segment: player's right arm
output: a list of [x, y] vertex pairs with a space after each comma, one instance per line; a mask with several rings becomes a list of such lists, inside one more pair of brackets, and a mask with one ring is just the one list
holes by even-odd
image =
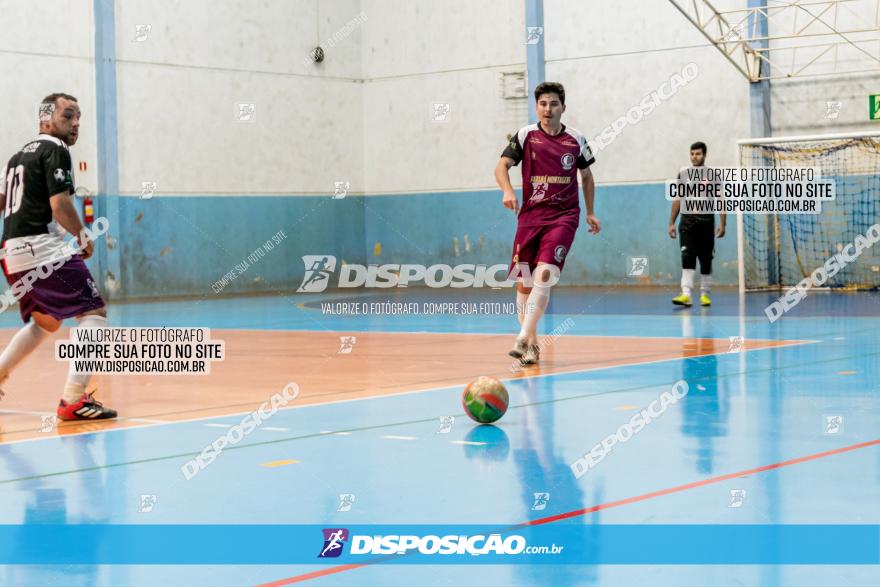
[[670, 238], [676, 238], [676, 231], [675, 222], [679, 214], [680, 208], [680, 200], [677, 199], [672, 202], [672, 206], [670, 216], [668, 231]]
[[495, 169], [495, 175], [496, 181], [503, 192], [502, 204], [507, 208], [518, 212], [519, 207], [517, 198], [509, 176], [509, 169], [517, 164], [509, 157], [501, 157]]
[[519, 213], [519, 203], [509, 177], [509, 169], [519, 163], [522, 159], [522, 147], [519, 138], [519, 132], [516, 132], [511, 138], [507, 146], [504, 150], [498, 163], [495, 169], [495, 175], [496, 181], [503, 193], [502, 204], [507, 208]]
[[[679, 199], [675, 199], [672, 203], [671, 209], [668, 229], [668, 233], [669, 237], [673, 239], [676, 238], [676, 230], [675, 223], [678, 216], [680, 212], [680, 208], [681, 204]], [[677, 176], [677, 181], [681, 182], [681, 171]]]

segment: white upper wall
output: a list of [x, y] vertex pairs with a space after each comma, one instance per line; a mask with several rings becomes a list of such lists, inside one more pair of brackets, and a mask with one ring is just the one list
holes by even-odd
[[[0, 0], [0, 11], [2, 15], [3, 33], [0, 37], [0, 77], [3, 81], [3, 114], [0, 118], [0, 167], [4, 166], [10, 157], [38, 134], [38, 104], [46, 95], [56, 92], [65, 92], [77, 96], [82, 112], [80, 139], [71, 151], [78, 186], [94, 187], [97, 148], [96, 125], [92, 1], [86, 0], [34, 3], [15, 0]], [[84, 173], [77, 170], [80, 159], [89, 163], [88, 171]]]
[[[708, 162], [713, 165], [735, 165], [737, 160], [736, 140], [749, 136], [749, 89], [746, 81], [668, 1], [620, 0], [613, 2], [575, 2], [559, 0], [545, 0], [546, 79], [564, 83], [567, 95], [566, 122], [593, 139], [635, 106], [628, 122], [610, 144], [598, 152], [594, 174], [599, 183], [660, 181], [668, 178], [688, 162], [689, 145], [700, 139], [709, 146]], [[647, 115], [647, 108], [638, 108], [640, 101], [690, 64], [689, 72], [697, 70], [696, 76], [670, 98], [661, 102]]]
[[[525, 101], [502, 100], [501, 95], [501, 71], [525, 71], [524, 32], [525, 20], [522, 0], [502, 0], [484, 3], [455, 0], [448, 2], [406, 2], [392, 3], [380, 0], [363, 0], [362, 7], [372, 25], [364, 28], [363, 45], [364, 85], [362, 117], [364, 126], [365, 184], [369, 193], [417, 192], [468, 189], [493, 185], [492, 170], [506, 142], [506, 135], [516, 130], [526, 118]], [[448, 104], [449, 111], [445, 121], [432, 120], [434, 104]]]
[[[361, 146], [361, 34], [369, 19], [333, 37], [361, 13], [358, 0], [335, 0], [332, 4], [309, 1], [268, 0], [258, 3], [245, 0], [207, 1], [156, 0], [148, 3], [131, 0], [117, 1], [117, 22], [120, 192], [139, 193], [143, 181], [156, 181], [159, 192], [193, 194], [333, 193], [334, 181], [351, 181], [351, 191], [362, 191], [364, 162]], [[318, 66], [308, 61], [310, 51], [323, 42], [326, 48], [326, 60]], [[256, 112], [251, 121], [239, 121], [239, 104], [253, 104]], [[136, 25], [151, 26], [144, 41], [135, 41]]]
[[[528, 122], [528, 112], [534, 108], [534, 99], [506, 100], [501, 97], [501, 71], [525, 71], [525, 8], [522, 0], [499, 3], [447, 3], [409, 2], [398, 8], [379, 1], [364, 0], [363, 6], [371, 21], [394, 22], [394, 27], [375, 27], [364, 34], [364, 135], [366, 159], [365, 184], [370, 193], [412, 192], [492, 188], [495, 184], [492, 172], [509, 134]], [[564, 122], [592, 138], [691, 61], [698, 65], [699, 76], [638, 124], [629, 126], [597, 158], [596, 175], [599, 183], [661, 181], [687, 163], [688, 146], [697, 139], [709, 143], [712, 164], [735, 164], [736, 140], [749, 135], [749, 91], [746, 82], [667, 1], [576, 2], [572, 0], [544, 0], [546, 79], [563, 82], [568, 92]], [[450, 113], [447, 122], [430, 121], [432, 103], [449, 103]], [[521, 178], [517, 169], [511, 176], [517, 185]]]
[[48, 0], [44, 2], [22, 2], [18, 0], [0, 0], [0, 12], [2, 16], [3, 30], [0, 36], [0, 52], [89, 59], [93, 58], [93, 0]]
[[474, 69], [524, 63], [524, 0], [496, 0], [492, 2], [475, 2], [466, 0], [391, 2], [384, 0], [362, 0], [361, 5], [372, 26], [365, 27], [363, 37], [363, 72], [365, 79], [373, 79], [394, 76], [436, 74], [440, 72], [463, 69]]
[[[562, 82], [567, 88], [569, 122], [592, 139], [662, 86], [667, 89], [672, 75], [696, 71], [696, 76], [670, 98], [657, 104], [649, 113], [642, 107], [630, 114], [630, 120], [607, 146], [598, 152], [594, 173], [599, 183], [624, 183], [665, 180], [688, 162], [689, 145], [700, 139], [709, 146], [708, 162], [713, 165], [736, 165], [736, 141], [749, 134], [749, 90], [746, 81], [680, 12], [665, 0], [619, 0], [615, 2], [581, 3], [559, 0], [546, 0], [545, 7], [547, 78]], [[743, 4], [739, 2], [715, 2], [719, 9]]]
[[[120, 188], [123, 193], [140, 193], [142, 182], [156, 181], [160, 193], [203, 194], [330, 194], [336, 181], [350, 181], [352, 193], [400, 193], [494, 188], [492, 172], [508, 135], [526, 123], [534, 99], [503, 99], [501, 77], [503, 72], [525, 72], [525, 0], [500, 0], [492, 3], [364, 0], [158, 0], [151, 2], [116, 0]], [[718, 165], [736, 164], [735, 140], [749, 136], [749, 89], [746, 81], [666, 0], [598, 2], [544, 0], [546, 77], [566, 84], [569, 105], [563, 121], [593, 138], [690, 62], [696, 64], [700, 75], [636, 124], [628, 124], [608, 147], [597, 153], [596, 177], [600, 183], [660, 181], [686, 162], [688, 144], [699, 139], [709, 144], [709, 162]], [[36, 134], [36, 103], [48, 92], [65, 91], [80, 97], [84, 128], [72, 156], [89, 164], [88, 171], [77, 175], [78, 183], [93, 190], [97, 183], [93, 0], [51, 0], [39, 4], [0, 0], [5, 28], [0, 40], [0, 73], [4, 80], [4, 117], [0, 118], [0, 158], [6, 158]], [[876, 129], [880, 124], [867, 121], [867, 94], [877, 91], [877, 76], [775, 81], [772, 95], [774, 135]], [[253, 122], [238, 121], [238, 104], [254, 103], [256, 110]], [[433, 104], [449, 104], [447, 120], [432, 121]], [[315, 65], [307, 57], [318, 43], [325, 48], [325, 62]], [[825, 116], [827, 101], [842, 102], [838, 118]], [[144, 41], [136, 41], [136, 25], [150, 25]], [[744, 6], [745, 0], [718, 2], [720, 9]]]
[[870, 131], [880, 132], [880, 122], [869, 120], [869, 95], [880, 93], [880, 75], [866, 75], [862, 74], [834, 78], [810, 78], [775, 81], [771, 87], [772, 128], [774, 136], [793, 136]]
[[[356, 27], [344, 40], [332, 41], [333, 48], [327, 47], [327, 59], [318, 67], [302, 62], [318, 44], [329, 43], [334, 34], [361, 13], [360, 0], [334, 0], [327, 2], [312, 0], [264, 0], [257, 2], [246, 0], [153, 0], [149, 2], [134, 0], [116, 0], [117, 48], [119, 60], [181, 67], [214, 68], [226, 71], [239, 70], [248, 73], [296, 74], [356, 78], [361, 78], [361, 27]], [[151, 29], [145, 41], [135, 42], [136, 25], [149, 25]]]

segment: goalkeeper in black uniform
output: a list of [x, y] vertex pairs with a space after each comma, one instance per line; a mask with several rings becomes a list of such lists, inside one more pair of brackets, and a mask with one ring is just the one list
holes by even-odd
[[[673, 298], [672, 302], [677, 305], [691, 306], [697, 259], [700, 263], [700, 306], [711, 306], [710, 296], [712, 261], [714, 254], [714, 237], [724, 237], [726, 224], [726, 214], [720, 214], [720, 225], [715, 230], [715, 214], [682, 213], [678, 229], [680, 241], [682, 266], [681, 294]], [[704, 167], [707, 148], [704, 142], [696, 142], [690, 146], [690, 160], [693, 167]], [[675, 221], [679, 215], [681, 203], [677, 198], [672, 205], [668, 229], [669, 236], [674, 239], [676, 235]], [[688, 182], [687, 170], [679, 172], [679, 182]]]

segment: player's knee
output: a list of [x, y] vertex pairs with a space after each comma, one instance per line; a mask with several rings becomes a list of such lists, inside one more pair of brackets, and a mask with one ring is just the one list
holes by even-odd
[[544, 287], [549, 287], [554, 285], [558, 282], [561, 272], [557, 266], [550, 264], [540, 264], [536, 270], [534, 278], [535, 280], [535, 284]]
[[521, 282], [520, 281], [517, 285], [517, 290], [519, 293], [526, 294], [530, 294], [532, 289], [531, 287], [527, 287]]
[[47, 332], [54, 333], [60, 328], [61, 322], [53, 317], [40, 313], [34, 312], [31, 317], [38, 326]]

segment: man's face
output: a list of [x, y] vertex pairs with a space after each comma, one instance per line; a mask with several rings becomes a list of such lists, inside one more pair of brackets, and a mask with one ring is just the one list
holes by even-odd
[[541, 94], [536, 103], [536, 113], [539, 120], [546, 126], [559, 126], [561, 115], [565, 111], [565, 107], [561, 102], [558, 95], [554, 93]]
[[70, 146], [74, 145], [78, 138], [81, 113], [77, 102], [63, 98], [58, 98], [55, 105], [55, 109], [52, 113], [49, 122], [42, 124], [43, 132], [60, 139]]
[[693, 166], [701, 166], [704, 164], [705, 156], [704, 152], [700, 149], [692, 149], [690, 152], [690, 159]]

